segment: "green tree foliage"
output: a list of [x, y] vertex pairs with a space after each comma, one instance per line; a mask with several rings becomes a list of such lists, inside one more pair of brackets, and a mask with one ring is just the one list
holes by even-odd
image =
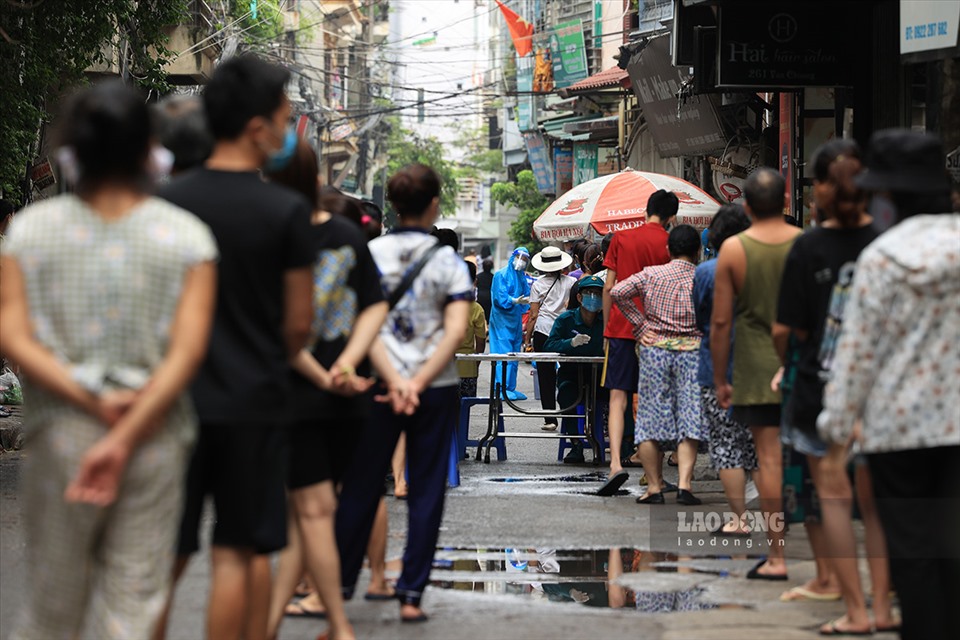
[[[400, 169], [409, 164], [418, 163], [429, 166], [437, 172], [441, 180], [440, 212], [442, 216], [454, 215], [456, 208], [456, 198], [459, 191], [456, 166], [445, 158], [443, 146], [435, 137], [424, 137], [403, 127], [399, 117], [393, 116], [387, 118], [388, 131], [386, 145], [388, 157], [387, 166], [387, 179]], [[389, 209], [386, 213], [385, 226], [392, 227], [395, 223], [395, 217]], [[382, 178], [382, 174], [378, 174], [375, 181], [380, 185]]]
[[491, 190], [491, 197], [500, 204], [511, 205], [520, 211], [518, 218], [512, 223], [508, 233], [510, 239], [519, 245], [526, 246], [532, 255], [540, 250], [546, 245], [533, 236], [533, 224], [551, 202], [538, 191], [533, 171], [527, 170], [518, 172], [516, 182], [498, 183], [493, 184]]
[[185, 13], [186, 0], [45, 0], [3, 1], [0, 5], [0, 165], [0, 187], [5, 197], [22, 204], [25, 172], [37, 153], [41, 125], [50, 120], [50, 112], [68, 90], [84, 81], [84, 70], [95, 63], [104, 61], [114, 46], [126, 51], [124, 72], [147, 88], [160, 89], [165, 87], [164, 67], [171, 54], [163, 45], [168, 41], [164, 28], [180, 23]]

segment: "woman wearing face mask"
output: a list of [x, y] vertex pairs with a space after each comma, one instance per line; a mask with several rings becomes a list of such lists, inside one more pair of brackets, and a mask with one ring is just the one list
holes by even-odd
[[[491, 287], [492, 306], [490, 320], [490, 354], [512, 353], [521, 351], [523, 337], [523, 328], [522, 317], [529, 307], [530, 286], [524, 275], [530, 259], [529, 253], [525, 247], [518, 247], [513, 252], [508, 264], [495, 273]], [[516, 390], [517, 362], [511, 362], [506, 364], [507, 378], [504, 393], [510, 400], [525, 400], [527, 396]], [[501, 380], [501, 372], [502, 362], [497, 364], [497, 383]]]
[[148, 638], [157, 621], [169, 586], [188, 450], [196, 431], [196, 418], [184, 390], [205, 356], [213, 315], [217, 248], [209, 228], [186, 211], [147, 194], [152, 123], [142, 95], [116, 81], [83, 90], [64, 111], [62, 142], [76, 162], [76, 193], [60, 195], [26, 208], [13, 222], [3, 248], [0, 305], [0, 341], [4, 354], [21, 367], [28, 407], [24, 423], [30, 435], [30, 454], [21, 479], [29, 567], [21, 617], [12, 638], [76, 638], [85, 620], [93, 638]]
[[[586, 246], [583, 252], [583, 272], [578, 281], [590, 275], [595, 275], [605, 282], [606, 280], [606, 270], [603, 266], [603, 261], [604, 255], [600, 245], [592, 243]], [[576, 309], [579, 305], [579, 288], [578, 284], [574, 284], [570, 291], [569, 298], [567, 304], [567, 309]]]
[[421, 622], [427, 619], [419, 604], [428, 582], [443, 509], [448, 457], [458, 405], [458, 377], [453, 357], [466, 334], [474, 287], [463, 260], [450, 246], [443, 246], [428, 233], [438, 217], [440, 180], [431, 168], [416, 163], [398, 171], [387, 184], [387, 195], [401, 223], [388, 234], [370, 242], [370, 251], [381, 274], [381, 284], [391, 310], [369, 354], [380, 380], [382, 393], [356, 450], [358, 454], [344, 476], [336, 529], [342, 561], [342, 585], [349, 596], [355, 587], [391, 457], [401, 432], [406, 435], [409, 479], [407, 544], [404, 554], [402, 572], [396, 586], [402, 622]]
[[[853, 488], [848, 478], [846, 461], [842, 455], [838, 465], [828, 453], [828, 445], [818, 436], [816, 421], [821, 411], [824, 385], [829, 374], [833, 347], [843, 322], [844, 308], [860, 254], [879, 235], [866, 211], [866, 198], [854, 181], [862, 169], [861, 154], [856, 142], [840, 139], [823, 144], [814, 155], [814, 197], [817, 209], [825, 219], [820, 226], [801, 235], [792, 246], [784, 267], [777, 316], [771, 331], [781, 360], [786, 362], [790, 338], [798, 344], [795, 378], [782, 415], [781, 439], [806, 458], [819, 500], [822, 522], [806, 525], [817, 562], [826, 564], [846, 606], [846, 615], [821, 627], [822, 635], [869, 632], [874, 624], [884, 632], [898, 625], [891, 614], [889, 569], [883, 532], [872, 497], [869, 472], [865, 464], [856, 465], [855, 477], [858, 500], [863, 518], [873, 590], [874, 619], [872, 623], [861, 584], [852, 519]], [[805, 586], [816, 592], [816, 582]]]
[[[603, 281], [595, 276], [587, 276], [580, 281], [579, 307], [560, 314], [554, 323], [550, 334], [542, 345], [545, 351], [578, 356], [603, 356], [603, 330], [602, 301]], [[579, 388], [587, 372], [580, 369], [590, 366], [573, 363], [562, 363], [557, 373], [558, 403], [562, 409], [573, 404], [579, 395]], [[572, 440], [572, 447], [563, 462], [575, 463], [584, 462], [582, 439]], [[577, 433], [576, 418], [562, 418], [561, 433], [573, 435]], [[606, 401], [601, 399], [602, 388], [598, 388], [598, 403]]]
[[[534, 256], [532, 262], [534, 267], [544, 274], [531, 285], [530, 300], [530, 311], [525, 329], [524, 345], [532, 345], [534, 351], [545, 351], [544, 344], [558, 315], [564, 311], [570, 290], [576, 282], [574, 278], [563, 274], [563, 270], [570, 266], [573, 261], [572, 257], [557, 247], [545, 247], [542, 251]], [[546, 412], [556, 409], [556, 365], [550, 362], [543, 362], [537, 366], [541, 405]], [[541, 428], [546, 431], [555, 431], [557, 427], [556, 417], [545, 417], [545, 423]]]

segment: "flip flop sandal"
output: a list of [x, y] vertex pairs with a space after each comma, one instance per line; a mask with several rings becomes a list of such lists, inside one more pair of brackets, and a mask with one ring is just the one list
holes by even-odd
[[[808, 589], [802, 586], [797, 586], [786, 591], [778, 598], [782, 602], [791, 602], [814, 601], [822, 602], [837, 601], [841, 599], [841, 593], [819, 593]], [[722, 535], [736, 535], [728, 533]]]
[[625, 471], [621, 470], [611, 476], [597, 492], [597, 496], [606, 497], [613, 496], [628, 479], [630, 475]]
[[621, 467], [628, 468], [642, 468], [642, 463], [635, 461], [630, 457], [626, 457], [621, 459]]
[[787, 581], [789, 577], [785, 574], [780, 575], [764, 574], [759, 573], [759, 568], [763, 566], [766, 562], [766, 560], [762, 560], [746, 573], [746, 579], [773, 581]]
[[368, 601], [391, 601], [396, 599], [396, 593], [391, 594], [371, 593], [367, 592], [364, 596], [364, 599]]
[[307, 610], [299, 601], [288, 604], [285, 608], [283, 615], [286, 617], [320, 619], [326, 619], [327, 615], [326, 611], [315, 611]]
[[837, 625], [840, 620], [836, 620], [827, 624], [829, 625], [826, 629], [821, 628], [819, 632], [821, 636], [869, 636], [873, 635], [873, 630], [869, 629], [864, 631], [846, 630], [840, 629]]
[[418, 615], [413, 617], [405, 617], [401, 616], [401, 623], [420, 623], [428, 621], [430, 619], [426, 614], [422, 613]]
[[[709, 532], [711, 535], [719, 537], [740, 537], [747, 538], [751, 536], [751, 532], [735, 531], [727, 531], [722, 528], [726, 525], [722, 525], [717, 528]], [[798, 590], [803, 587], [797, 587]]]

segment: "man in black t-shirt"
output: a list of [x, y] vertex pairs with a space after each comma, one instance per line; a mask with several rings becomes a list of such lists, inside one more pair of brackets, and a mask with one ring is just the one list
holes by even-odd
[[[265, 633], [269, 596], [268, 572], [254, 571], [258, 558], [286, 546], [285, 455], [284, 425], [290, 395], [288, 358], [302, 350], [308, 338], [312, 316], [312, 266], [315, 256], [310, 238], [311, 205], [301, 196], [281, 186], [262, 181], [258, 169], [280, 167], [291, 158], [297, 139], [289, 124], [291, 108], [284, 91], [290, 73], [253, 56], [241, 56], [220, 65], [207, 85], [202, 99], [216, 147], [205, 166], [179, 175], [159, 195], [199, 216], [213, 231], [220, 249], [216, 314], [207, 357], [191, 389], [200, 421], [200, 433], [188, 474], [184, 520], [181, 526], [178, 569], [182, 571], [188, 556], [199, 548], [197, 529], [205, 495], [212, 494], [217, 515], [212, 542], [212, 582], [206, 629], [209, 638], [257, 638]], [[264, 625], [264, 629], [244, 629], [244, 624]]]

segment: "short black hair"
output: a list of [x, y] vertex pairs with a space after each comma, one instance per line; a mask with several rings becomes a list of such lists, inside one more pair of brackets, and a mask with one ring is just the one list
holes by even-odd
[[680, 257], [684, 257], [695, 259], [698, 257], [701, 247], [700, 235], [692, 225], [682, 224], [671, 229], [668, 238], [668, 249], [671, 256], [675, 258]]
[[119, 80], [109, 80], [81, 90], [73, 96], [63, 114], [58, 137], [59, 146], [71, 147], [80, 166], [78, 190], [94, 187], [105, 180], [136, 182], [144, 180], [152, 130], [151, 115], [143, 94]]
[[390, 179], [387, 185], [387, 196], [399, 218], [419, 218], [424, 214], [434, 198], [439, 198], [441, 189], [441, 183], [439, 175], [431, 168], [423, 164], [415, 163], [406, 166], [395, 173]]
[[830, 167], [832, 163], [842, 156], [852, 157], [862, 162], [862, 156], [860, 148], [855, 141], [847, 139], [833, 139], [819, 146], [814, 153], [813, 158], [813, 172], [815, 180], [820, 182], [824, 182], [828, 179]]
[[467, 266], [470, 276], [471, 282], [476, 281], [477, 275], [477, 265], [473, 262], [469, 260], [464, 260]]
[[202, 101], [196, 96], [176, 95], [164, 99], [158, 105], [155, 111], [157, 134], [161, 145], [171, 151], [174, 156], [173, 171], [180, 172], [201, 165], [212, 152], [214, 141], [208, 127]]
[[492, 258], [488, 257], [483, 259], [482, 264], [483, 268], [485, 272], [493, 272], [493, 262]]
[[455, 251], [459, 251], [459, 239], [456, 232], [454, 230], [445, 228], [435, 228], [431, 231], [431, 235], [437, 238], [440, 244], [448, 246], [454, 249]]
[[749, 175], [746, 181], [744, 189], [744, 196], [753, 216], [759, 219], [764, 219], [782, 215], [785, 201], [785, 180], [777, 171], [767, 167], [761, 167]]
[[231, 59], [216, 68], [203, 93], [203, 100], [210, 132], [216, 140], [235, 140], [254, 117], [270, 117], [283, 103], [286, 85], [290, 76], [290, 72], [280, 66], [269, 63], [254, 54], [246, 54]]
[[610, 232], [605, 235], [601, 241], [600, 246], [602, 253], [606, 255], [612, 242], [614, 236], [614, 232]]
[[708, 228], [707, 241], [708, 246], [715, 252], [719, 250], [725, 240], [749, 228], [750, 221], [743, 207], [738, 204], [730, 203], [720, 207], [714, 216]]
[[679, 200], [676, 194], [670, 191], [661, 189], [650, 195], [647, 202], [647, 216], [655, 215], [665, 222], [677, 214], [679, 207]]

